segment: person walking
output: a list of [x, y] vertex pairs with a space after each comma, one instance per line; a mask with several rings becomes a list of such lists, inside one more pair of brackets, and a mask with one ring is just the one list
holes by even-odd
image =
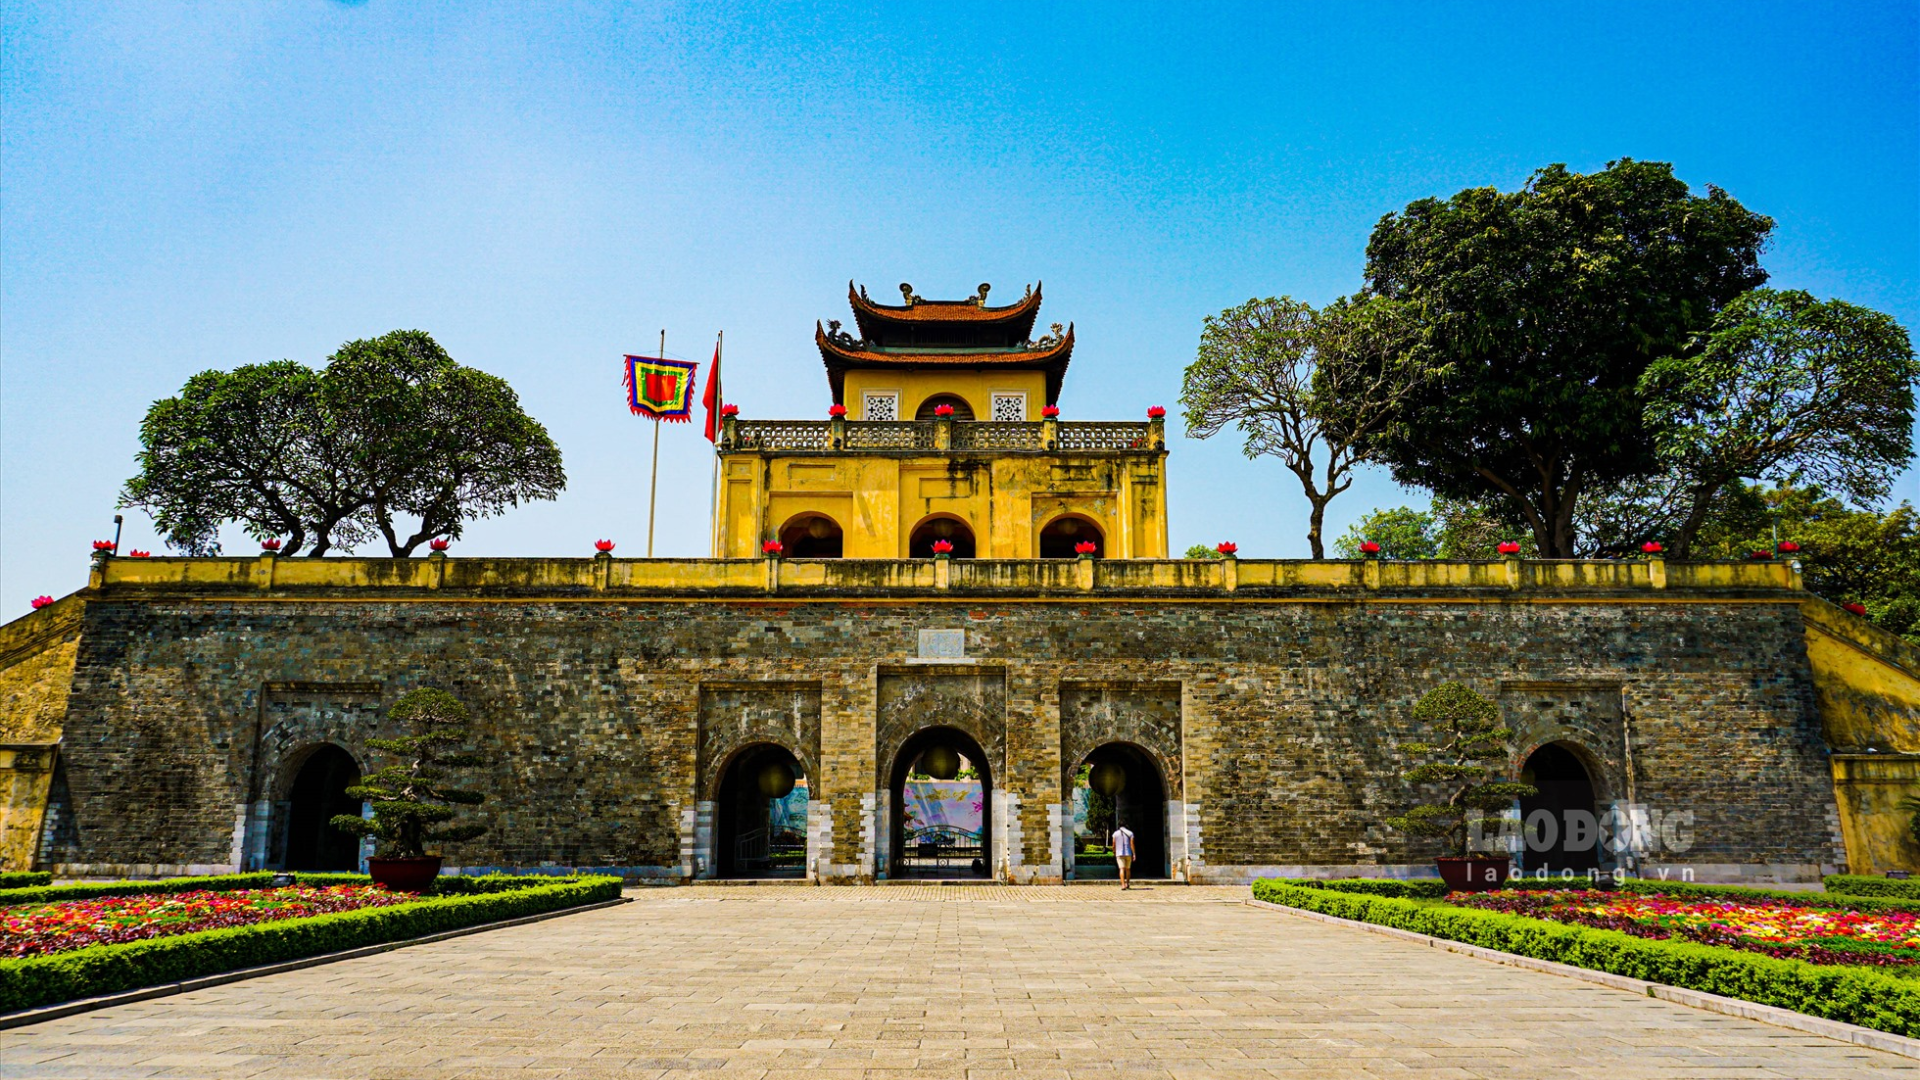
[[1135, 854], [1135, 834], [1123, 824], [1118, 824], [1112, 835], [1112, 847], [1123, 890], [1131, 889], [1131, 872]]

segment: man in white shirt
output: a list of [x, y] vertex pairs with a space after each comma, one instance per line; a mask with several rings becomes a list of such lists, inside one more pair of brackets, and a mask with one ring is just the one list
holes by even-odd
[[1122, 823], [1112, 832], [1112, 846], [1123, 890], [1131, 888], [1131, 870], [1135, 854], [1135, 834]]

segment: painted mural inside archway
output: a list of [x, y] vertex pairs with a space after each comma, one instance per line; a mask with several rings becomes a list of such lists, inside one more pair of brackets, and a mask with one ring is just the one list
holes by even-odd
[[722, 776], [716, 803], [716, 871], [722, 877], [772, 878], [805, 876], [806, 868], [806, 830], [809, 790], [804, 768], [788, 749], [768, 742], [744, 748], [735, 755]]
[[[1155, 878], [1169, 876], [1167, 837], [1167, 792], [1160, 770], [1148, 754], [1133, 744], [1116, 742], [1102, 745], [1089, 754], [1074, 771], [1072, 792], [1073, 836], [1072, 876], [1076, 879], [1118, 878], [1112, 845], [1112, 832], [1122, 823], [1134, 833], [1136, 850], [1135, 877]], [[1103, 786], [1111, 789], [1117, 780], [1119, 786], [1109, 794], [1099, 789]]]
[[892, 786], [893, 836], [897, 838], [892, 850], [890, 875], [904, 877], [958, 878], [990, 876], [992, 865], [991, 822], [991, 777], [978, 742], [955, 728], [938, 727], [922, 730], [909, 739], [896, 757]]

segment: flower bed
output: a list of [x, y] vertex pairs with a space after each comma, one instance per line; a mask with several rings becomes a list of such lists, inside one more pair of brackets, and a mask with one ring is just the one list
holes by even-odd
[[1832, 901], [1812, 898], [1805, 902], [1727, 898], [1699, 899], [1650, 894], [1586, 890], [1518, 891], [1448, 895], [1448, 904], [1616, 931], [1647, 939], [1678, 939], [1822, 965], [1845, 964], [1883, 968], [1894, 974], [1920, 974], [1912, 969], [1920, 962], [1920, 915], [1903, 910], [1860, 911], [1837, 908]]
[[298, 884], [279, 888], [139, 894], [0, 907], [0, 957], [37, 956], [95, 945], [114, 944], [285, 919], [292, 919], [416, 901], [417, 897], [368, 885], [311, 886]]

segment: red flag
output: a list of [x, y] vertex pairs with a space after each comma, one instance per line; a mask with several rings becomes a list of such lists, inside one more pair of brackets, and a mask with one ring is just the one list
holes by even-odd
[[706, 414], [705, 437], [711, 442], [717, 443], [719, 424], [718, 414], [721, 407], [720, 367], [721, 353], [717, 343], [716, 350], [703, 398]]

